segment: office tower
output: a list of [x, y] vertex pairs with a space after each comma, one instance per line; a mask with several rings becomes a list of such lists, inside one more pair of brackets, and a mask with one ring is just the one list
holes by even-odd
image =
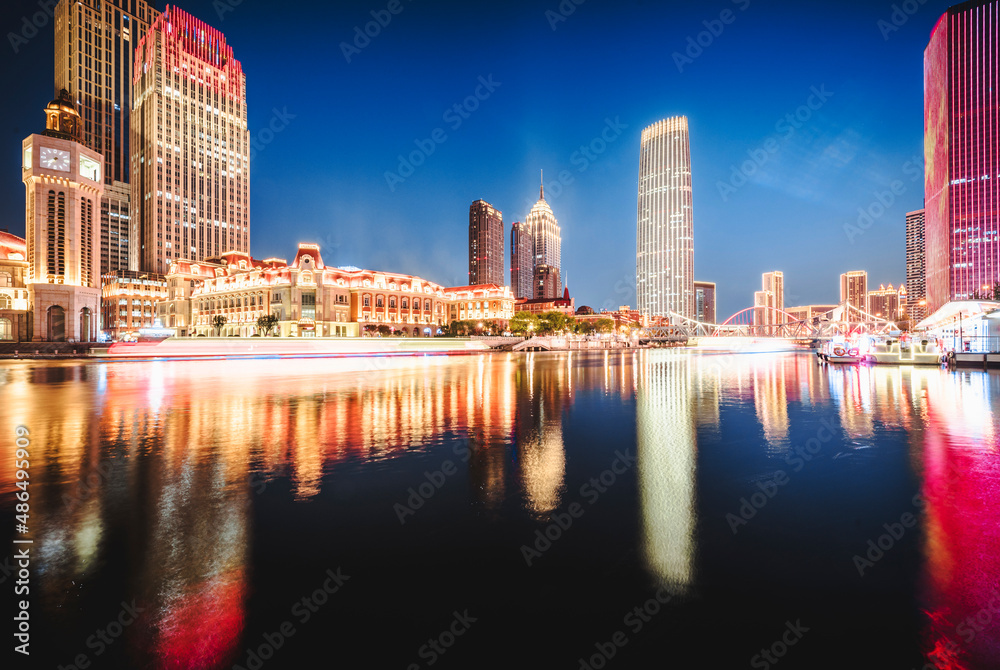
[[664, 317], [673, 312], [692, 319], [695, 315], [695, 299], [693, 281], [693, 214], [690, 145], [687, 117], [682, 116], [662, 120], [644, 129], [641, 136], [637, 224], [636, 284], [638, 309], [654, 317]]
[[696, 310], [696, 320], [702, 323], [706, 323], [713, 324], [717, 323], [716, 306], [716, 283], [695, 281], [694, 283]]
[[22, 179], [26, 188], [26, 242], [29, 267], [28, 289], [32, 295], [34, 341], [96, 341], [100, 296], [100, 277], [98, 263], [98, 216], [103, 185], [102, 173], [105, 163], [101, 154], [80, 143], [83, 122], [68, 91], [62, 90], [59, 96], [45, 107], [46, 131], [31, 135], [22, 142]]
[[533, 284], [533, 239], [530, 231], [525, 223], [516, 222], [512, 225], [511, 238], [511, 274], [510, 279], [512, 292], [515, 298], [534, 298]]
[[535, 266], [533, 271], [534, 287], [534, 291], [532, 299], [540, 299], [551, 300], [561, 298], [561, 278], [559, 269], [548, 265], [541, 264]]
[[769, 291], [756, 291], [754, 296], [753, 325], [764, 329], [763, 331], [758, 331], [757, 334], [770, 333], [770, 326], [773, 326], [775, 322], [774, 311], [774, 294]]
[[920, 303], [926, 300], [925, 249], [925, 209], [912, 212], [906, 214], [906, 285], [908, 318], [915, 324], [927, 316], [926, 305]]
[[148, 32], [139, 41], [135, 55], [131, 136], [133, 154], [131, 188], [133, 216], [140, 243], [140, 271], [167, 274], [171, 262], [181, 258], [199, 261], [231, 251], [249, 253], [249, 144], [245, 76], [223, 34], [172, 5], [154, 21]]
[[[526, 217], [525, 224], [532, 236], [533, 258], [533, 276], [538, 266], [547, 266], [546, 275], [547, 279], [545, 286], [552, 289], [551, 294], [538, 295], [537, 281], [535, 287], [535, 298], [545, 298], [552, 299], [559, 298], [562, 292], [560, 280], [561, 262], [561, 232], [553, 212], [549, 205], [544, 198], [544, 185], [540, 189], [540, 198]], [[555, 277], [555, 285], [551, 280]]]
[[504, 232], [502, 212], [481, 199], [471, 203], [469, 214], [469, 285], [492, 284], [499, 286], [505, 286], [504, 253]]
[[977, 292], [1000, 281], [1000, 154], [997, 150], [997, 110], [1000, 106], [1000, 0], [974, 0], [949, 7], [934, 29], [924, 55], [925, 183], [926, 296], [928, 313], [932, 313], [949, 301], [967, 299]]
[[55, 91], [68, 90], [75, 102], [83, 123], [81, 141], [87, 147], [103, 155], [102, 177], [105, 186], [100, 205], [100, 273], [136, 268], [138, 245], [131, 226], [129, 174], [130, 159], [129, 128], [132, 88], [134, 47], [158, 14], [147, 0], [60, 0], [54, 11], [55, 39]]
[[865, 312], [867, 305], [867, 271], [851, 271], [840, 275], [840, 303], [848, 302], [852, 307]]

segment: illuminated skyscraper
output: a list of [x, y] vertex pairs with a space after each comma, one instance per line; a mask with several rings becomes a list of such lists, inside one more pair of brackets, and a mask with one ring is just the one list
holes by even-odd
[[511, 256], [510, 285], [515, 298], [533, 298], [533, 239], [526, 223], [516, 222], [512, 225], [511, 236]]
[[477, 200], [470, 205], [469, 218], [469, 285], [492, 284], [505, 286], [504, 255], [504, 231], [502, 212], [483, 200]]
[[694, 261], [692, 183], [688, 118], [683, 116], [662, 120], [644, 129], [641, 136], [637, 223], [636, 285], [638, 309], [652, 316], [667, 316], [670, 311], [692, 319], [696, 315], [693, 270]]
[[546, 266], [546, 277], [555, 277], [554, 281], [546, 281], [546, 295], [537, 295], [537, 286], [534, 297], [552, 299], [559, 298], [562, 294], [562, 288], [560, 279], [561, 267], [561, 232], [553, 212], [549, 205], [544, 198], [544, 186], [540, 186], [540, 198], [532, 208], [525, 221], [525, 225], [532, 236], [533, 256], [532, 276], [537, 266]]
[[950, 300], [967, 299], [985, 286], [991, 286], [1000, 281], [1000, 154], [997, 150], [1000, 134], [997, 113], [1000, 105], [1000, 0], [974, 0], [953, 6], [942, 16], [933, 31], [924, 55], [925, 126], [926, 268], [927, 310], [932, 313]]
[[849, 302], [851, 306], [862, 311], [867, 309], [867, 271], [851, 271], [840, 275], [840, 303]]
[[140, 270], [166, 275], [170, 263], [178, 259], [201, 260], [231, 251], [249, 253], [249, 134], [247, 126], [246, 83], [242, 68], [222, 33], [177, 8], [169, 5], [137, 44], [133, 74], [133, 100], [131, 126], [133, 219], [137, 222], [140, 244]]
[[912, 212], [906, 214], [906, 290], [908, 298], [907, 309], [909, 318], [915, 324], [927, 316], [926, 305], [920, 305], [921, 301], [926, 300], [925, 247], [925, 209]]
[[158, 13], [147, 0], [60, 0], [54, 11], [55, 39], [55, 91], [69, 90], [83, 121], [81, 140], [85, 146], [103, 155], [102, 177], [105, 186], [100, 205], [100, 273], [136, 269], [138, 244], [131, 224], [129, 174], [130, 158], [129, 131], [134, 48]]

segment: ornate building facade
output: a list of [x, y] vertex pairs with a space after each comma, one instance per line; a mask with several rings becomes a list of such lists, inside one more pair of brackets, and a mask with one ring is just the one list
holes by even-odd
[[57, 98], [46, 106], [46, 131], [27, 137], [22, 144], [22, 177], [26, 190], [26, 250], [28, 265], [27, 287], [31, 297], [33, 320], [31, 329], [33, 341], [97, 341], [100, 298], [99, 245], [100, 200], [103, 189], [103, 156], [80, 143], [82, 121], [68, 92], [64, 89]]
[[26, 243], [24, 239], [4, 231], [0, 231], [0, 341], [17, 342], [31, 341], [32, 337], [31, 329], [32, 325], [29, 290], [27, 286], [28, 270]]

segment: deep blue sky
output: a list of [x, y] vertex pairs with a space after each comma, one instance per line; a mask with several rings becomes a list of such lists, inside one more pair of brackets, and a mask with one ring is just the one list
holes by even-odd
[[[693, 169], [696, 277], [719, 283], [720, 318], [750, 305], [763, 271], [784, 270], [787, 305], [837, 301], [840, 272], [865, 268], [873, 285], [904, 280], [904, 214], [923, 205], [923, 182], [907, 161], [922, 162], [922, 56], [930, 31], [950, 2], [930, 0], [885, 40], [877, 21], [891, 18], [893, 3], [868, 0], [814, 3], [759, 0], [680, 2], [587, 0], [553, 30], [545, 11], [558, 11], [559, 1], [466, 3], [402, 0], [403, 10], [348, 64], [339, 47], [389, 2], [292, 2], [277, 10], [274, 2], [244, 0], [222, 15], [216, 10], [228, 0], [188, 0], [178, 5], [226, 33], [247, 76], [251, 136], [268, 126], [276, 108], [295, 116], [253, 160], [251, 170], [252, 254], [292, 258], [300, 240], [320, 243], [326, 263], [406, 272], [448, 285], [466, 283], [468, 206], [481, 197], [502, 210], [507, 231], [537, 200], [539, 169], [545, 169], [548, 198], [563, 231], [562, 268], [577, 303], [607, 308], [634, 303], [635, 230], [639, 139], [643, 126], [680, 113], [690, 119]], [[13, 0], [2, 9], [2, 90], [7, 91], [0, 130], [4, 161], [0, 226], [23, 235], [23, 192], [18, 165], [21, 139], [45, 127], [41, 109], [52, 96], [52, 24], [14, 53], [6, 34], [20, 30], [23, 16], [38, 10], [37, 2]], [[390, 190], [384, 175], [438, 127], [448, 136], [412, 175]], [[746, 184], [723, 200], [717, 184], [774, 136], [778, 148]], [[844, 229], [896, 179], [907, 189], [863, 235], [850, 240]], [[673, 57], [726, 8], [736, 16], [699, 56], [679, 70]], [[480, 75], [501, 84], [457, 129], [445, 111], [475, 92]], [[586, 170], [573, 153], [599, 136], [610, 118], [628, 126]], [[814, 86], [834, 94], [793, 134], [775, 124], [807, 101]], [[564, 169], [575, 179], [557, 195], [552, 184]]]

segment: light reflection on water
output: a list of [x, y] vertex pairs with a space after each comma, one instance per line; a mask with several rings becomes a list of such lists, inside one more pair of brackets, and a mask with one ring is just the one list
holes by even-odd
[[[512, 523], [518, 510], [539, 524], [576, 499], [580, 483], [608, 464], [613, 448], [635, 448], [636, 509], [621, 511], [639, 518], [637, 548], [648, 577], [676, 593], [697, 594], [700, 578], [699, 524], [722, 522], [703, 518], [701, 497], [713, 494], [720, 447], [758, 449], [753, 466], [728, 466], [747, 482], [786, 463], [807, 412], [836, 415], [846, 444], [876, 447], [887, 430], [908, 435], [910, 468], [921, 479], [925, 500], [925, 651], [957, 668], [985, 668], [1000, 655], [999, 612], [983, 623], [1000, 586], [998, 413], [1000, 376], [916, 368], [818, 366], [812, 357], [791, 355], [692, 355], [671, 350], [592, 354], [495, 354], [453, 358], [115, 363], [11, 363], [0, 373], [0, 435], [26, 424], [32, 432], [32, 522], [41, 610], [58, 626], [79, 626], [94, 576], [144, 608], [139, 624], [125, 631], [131, 653], [160, 667], [214, 668], [230, 663], [240, 650], [253, 584], [254, 509], [260, 506], [259, 489], [287, 481], [292, 503], [305, 514], [321, 500], [329, 477], [358, 468], [377, 468], [388, 476], [410, 468], [409, 456], [435, 454], [453, 440], [467, 440], [473, 454], [468, 466], [468, 502]], [[578, 399], [624, 423], [607, 427], [608, 435], [635, 433], [635, 444], [575, 439], [571, 417]], [[12, 462], [0, 463], [3, 508], [12, 509], [14, 486]], [[67, 641], [65, 659], [84, 644]]]

